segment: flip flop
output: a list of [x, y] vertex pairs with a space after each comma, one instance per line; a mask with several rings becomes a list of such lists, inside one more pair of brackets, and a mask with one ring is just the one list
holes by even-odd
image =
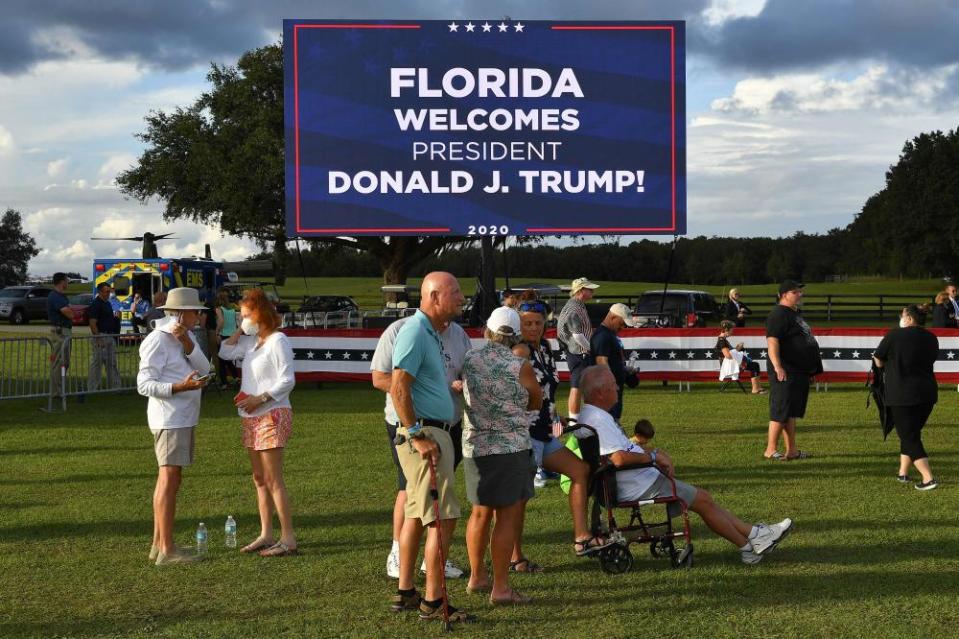
[[783, 459], [783, 454], [778, 451], [777, 451], [772, 454], [773, 455], [767, 456], [763, 455], [765, 459], [771, 461], [779, 461]]
[[241, 548], [239, 552], [247, 554], [251, 554], [269, 548], [276, 543], [272, 540], [266, 540], [259, 538], [249, 544]]
[[523, 594], [515, 590], [511, 590], [509, 596], [505, 598], [495, 598], [490, 595], [490, 603], [495, 606], [514, 605], [521, 605], [530, 603], [532, 601], [532, 597]]
[[[543, 567], [531, 561], [525, 557], [523, 557], [518, 560], [510, 562], [509, 572], [526, 573], [540, 573], [544, 571]], [[519, 569], [519, 566], [526, 564], [524, 569]]]
[[298, 554], [297, 548], [291, 548], [283, 542], [278, 542], [265, 550], [261, 550], [258, 554], [262, 557], [277, 557], [294, 556]]
[[782, 456], [780, 461], [790, 461], [806, 459], [813, 457], [811, 454], [805, 451], [799, 450], [796, 455], [787, 457], [788, 456]]

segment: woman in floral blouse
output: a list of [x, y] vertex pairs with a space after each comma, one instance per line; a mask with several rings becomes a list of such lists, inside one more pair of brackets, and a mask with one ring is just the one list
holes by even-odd
[[[587, 509], [589, 465], [565, 447], [562, 441], [553, 435], [553, 424], [559, 421], [555, 408], [555, 395], [559, 380], [549, 343], [544, 337], [547, 308], [543, 300], [524, 300], [519, 306], [522, 342], [529, 351], [529, 356], [535, 375], [543, 393], [543, 402], [539, 412], [530, 412], [529, 423], [531, 443], [537, 463], [548, 471], [562, 474], [570, 478], [569, 503], [573, 521], [574, 535], [574, 550], [578, 556], [585, 556], [609, 544], [607, 540], [592, 536], [587, 525]], [[517, 551], [513, 558], [513, 570], [536, 572], [538, 567], [531, 563]]]
[[[486, 324], [486, 344], [469, 352], [463, 365], [464, 395], [466, 410], [463, 432], [463, 450], [467, 495], [473, 506], [466, 533], [467, 546], [472, 572], [467, 589], [471, 592], [489, 592], [492, 604], [511, 604], [528, 603], [530, 598], [512, 589], [508, 580], [511, 553], [521, 534], [524, 504], [533, 494], [533, 476], [536, 467], [532, 455], [527, 411], [539, 409], [542, 403], [542, 392], [529, 361], [516, 357], [510, 349], [520, 340], [520, 317], [516, 311], [505, 306], [495, 309]], [[491, 551], [493, 576], [491, 584], [484, 562], [487, 544]], [[488, 531], [495, 514], [492, 536]]]

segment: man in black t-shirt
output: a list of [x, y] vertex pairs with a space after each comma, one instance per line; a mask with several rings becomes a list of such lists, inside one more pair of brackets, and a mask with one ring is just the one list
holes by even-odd
[[119, 312], [114, 310], [110, 300], [110, 294], [113, 289], [109, 283], [104, 282], [97, 286], [97, 294], [88, 310], [90, 331], [95, 336], [92, 341], [91, 360], [88, 375], [88, 390], [95, 391], [99, 389], [101, 378], [101, 369], [106, 368], [107, 380], [110, 388], [118, 388], [120, 384], [120, 376], [117, 364], [116, 342], [113, 336], [120, 333], [121, 327]]
[[70, 308], [68, 298], [64, 295], [69, 282], [67, 275], [59, 271], [53, 275], [53, 289], [47, 297], [47, 315], [51, 328], [51, 343], [53, 350], [51, 358], [51, 389], [53, 399], [60, 399], [63, 395], [61, 369], [68, 369], [71, 349], [72, 323], [73, 314]]
[[594, 364], [605, 365], [609, 367], [616, 381], [618, 392], [618, 402], [608, 411], [617, 421], [621, 418], [622, 408], [623, 389], [628, 372], [623, 345], [618, 336], [619, 331], [626, 326], [631, 327], [635, 326], [630, 309], [625, 304], [617, 303], [612, 305], [606, 317], [590, 338], [590, 353]]
[[[768, 354], [767, 369], [770, 385], [770, 417], [767, 446], [764, 456], [768, 459], [786, 460], [803, 459], [810, 455], [796, 447], [795, 434], [796, 419], [804, 417], [809, 390], [810, 378], [823, 370], [818, 343], [799, 311], [804, 285], [792, 280], [784, 280], [779, 287], [779, 302], [770, 313], [766, 321], [767, 350]], [[785, 437], [785, 452], [779, 453], [777, 449], [780, 433]]]

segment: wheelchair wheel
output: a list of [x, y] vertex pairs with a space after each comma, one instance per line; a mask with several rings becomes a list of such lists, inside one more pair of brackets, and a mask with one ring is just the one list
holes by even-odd
[[633, 556], [626, 546], [617, 544], [601, 551], [599, 557], [602, 570], [608, 574], [621, 574], [627, 572], [632, 568], [633, 562]]
[[669, 540], [659, 540], [651, 542], [649, 548], [651, 556], [655, 558], [661, 558], [670, 556], [673, 551], [672, 542]]
[[687, 568], [692, 568], [694, 564], [694, 550], [693, 545], [690, 541], [683, 549], [676, 551], [675, 547], [671, 553], [671, 563], [673, 567], [678, 569]]

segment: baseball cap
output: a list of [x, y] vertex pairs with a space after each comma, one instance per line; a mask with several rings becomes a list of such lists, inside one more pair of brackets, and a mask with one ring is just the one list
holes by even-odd
[[779, 287], [779, 294], [781, 295], [790, 291], [804, 288], [805, 284], [796, 281], [791, 279], [787, 279], [782, 281]]
[[502, 335], [520, 335], [521, 325], [519, 314], [512, 308], [503, 306], [495, 309], [490, 316], [486, 323], [486, 327], [492, 332]]
[[592, 282], [585, 277], [581, 277], [576, 279], [572, 281], [570, 295], [574, 295], [582, 289], [584, 288], [589, 289], [595, 289], [599, 288], [599, 285]]
[[615, 303], [609, 308], [609, 313], [619, 317], [624, 320], [627, 327], [635, 327], [636, 323], [633, 319], [632, 311], [625, 304], [619, 303]]

